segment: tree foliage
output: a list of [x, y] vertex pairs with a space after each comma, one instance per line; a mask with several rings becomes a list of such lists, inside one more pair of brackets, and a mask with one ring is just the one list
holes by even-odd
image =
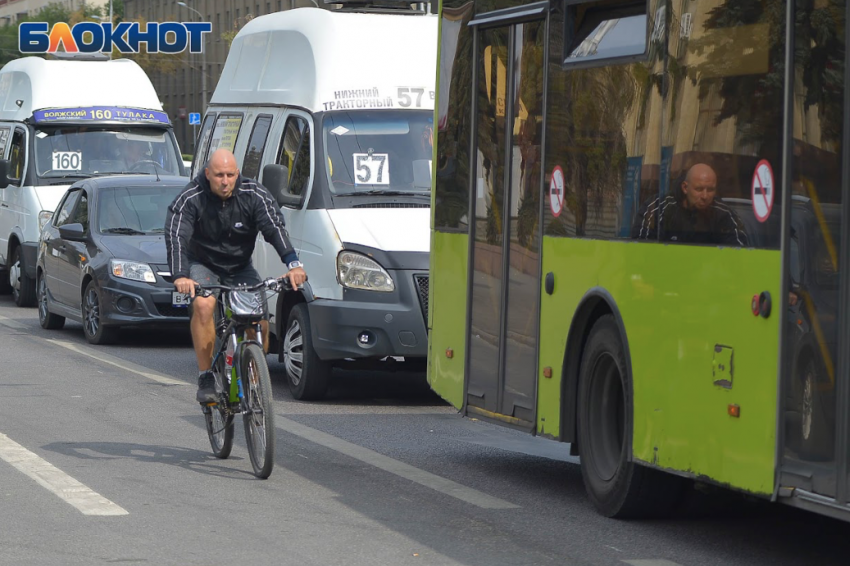
[[[63, 22], [73, 25], [82, 21], [103, 21], [103, 18], [108, 18], [108, 7], [93, 6], [85, 3], [80, 10], [72, 11], [67, 8], [60, 2], [52, 2], [39, 10], [35, 15], [18, 20], [15, 24], [0, 25], [0, 65], [4, 65], [11, 60], [26, 56], [19, 51], [18, 41], [20, 24], [24, 22], [47, 22], [50, 30], [55, 23]], [[125, 58], [133, 60], [143, 68], [149, 75], [155, 73], [172, 74], [184, 64], [183, 54], [150, 54], [143, 48], [142, 52], [135, 54], [124, 54], [115, 49], [112, 54], [112, 59]], [[121, 21], [138, 21], [142, 27], [147, 25], [146, 19], [139, 17], [125, 20], [123, 0], [113, 0], [113, 21], [117, 23]]]

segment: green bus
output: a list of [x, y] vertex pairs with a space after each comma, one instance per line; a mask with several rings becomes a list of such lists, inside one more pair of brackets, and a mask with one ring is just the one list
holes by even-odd
[[850, 208], [850, 115], [846, 66], [847, 0], [443, 0], [440, 9], [440, 42], [432, 214], [428, 378], [431, 388], [465, 414], [569, 444], [579, 456], [587, 495], [601, 513], [615, 518], [668, 513], [690, 481], [706, 482], [843, 518], [850, 518], [850, 356], [850, 291], [847, 268]]

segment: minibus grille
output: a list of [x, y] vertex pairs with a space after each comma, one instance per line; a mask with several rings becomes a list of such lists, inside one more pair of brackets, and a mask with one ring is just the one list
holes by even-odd
[[428, 319], [429, 297], [429, 276], [426, 274], [415, 274], [414, 278], [419, 298], [421, 308], [427, 330]]

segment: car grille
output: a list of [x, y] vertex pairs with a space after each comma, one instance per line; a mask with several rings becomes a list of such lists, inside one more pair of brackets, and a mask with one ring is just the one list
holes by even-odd
[[421, 308], [427, 329], [428, 319], [429, 297], [429, 276], [425, 274], [416, 274], [414, 278], [419, 298]]
[[189, 309], [185, 307], [174, 307], [173, 305], [165, 303], [156, 303], [155, 305], [158, 311], [161, 316], [179, 318], [189, 318]]
[[[173, 283], [173, 278], [170, 274], [170, 269], [168, 264], [150, 264], [156, 274], [160, 277], [165, 281], [169, 283]], [[163, 273], [168, 273], [168, 275], [160, 275]]]

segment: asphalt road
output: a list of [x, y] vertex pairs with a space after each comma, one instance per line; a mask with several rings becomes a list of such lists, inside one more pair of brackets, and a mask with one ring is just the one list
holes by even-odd
[[194, 402], [195, 362], [188, 332], [125, 332], [118, 346], [96, 347], [86, 344], [80, 325], [69, 323], [63, 331], [41, 330], [35, 309], [19, 309], [6, 297], [0, 297], [0, 355], [5, 363], [0, 376], [0, 564], [66, 565], [99, 563], [345, 565], [394, 566], [400, 565], [723, 566], [847, 565], [850, 561], [850, 524], [778, 505], [752, 500], [721, 490], [694, 491], [679, 517], [662, 521], [624, 522], [597, 516], [585, 497], [577, 460], [568, 456], [567, 446], [460, 416], [430, 391], [421, 374], [338, 374], [327, 401], [301, 403], [291, 398], [275, 357], [269, 357], [277, 422], [276, 467], [268, 481], [254, 479], [246, 452], [241, 420], [236, 422], [236, 445], [230, 460], [217, 460], [211, 455], [200, 410]]

